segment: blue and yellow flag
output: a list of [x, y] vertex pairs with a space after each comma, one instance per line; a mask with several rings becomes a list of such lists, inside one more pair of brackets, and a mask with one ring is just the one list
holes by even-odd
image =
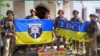
[[48, 43], [53, 41], [52, 36], [52, 32], [53, 28], [52, 30], [53, 22], [52, 20], [45, 19], [39, 20], [41, 19], [15, 19], [14, 22], [16, 30], [16, 44], [39, 44]]
[[[70, 39], [80, 41], [89, 41], [89, 40], [86, 30], [88, 23], [87, 21], [86, 21], [82, 23], [78, 21], [70, 21], [66, 20], [66, 22], [63, 22], [61, 21], [63, 25], [63, 27], [65, 31], [62, 31], [65, 33], [63, 35], [68, 39]], [[61, 26], [60, 21], [58, 24], [58, 28], [61, 28], [62, 24]], [[60, 33], [58, 29], [59, 34], [62, 34], [61, 30]]]
[[57, 23], [56, 34], [57, 36], [61, 36], [64, 37], [66, 32], [65, 30], [67, 30], [63, 27], [65, 27], [66, 19], [64, 18], [59, 18], [57, 19]]
[[84, 41], [88, 41], [89, 40], [88, 37], [86, 30], [88, 23], [87, 21], [82, 23], [78, 21], [67, 21], [66, 24], [65, 29], [66, 27], [66, 32], [65, 37], [68, 38], [73, 39], [71, 40]]

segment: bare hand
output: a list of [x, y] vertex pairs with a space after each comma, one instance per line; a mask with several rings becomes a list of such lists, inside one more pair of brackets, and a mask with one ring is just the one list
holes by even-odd
[[13, 36], [13, 33], [8, 33], [8, 36]]

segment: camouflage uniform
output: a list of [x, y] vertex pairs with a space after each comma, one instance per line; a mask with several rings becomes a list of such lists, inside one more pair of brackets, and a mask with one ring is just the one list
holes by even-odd
[[[10, 20], [7, 18], [3, 19], [1, 21], [2, 28], [3, 30], [2, 29], [2, 34], [4, 45], [4, 56], [9, 56], [12, 51], [13, 46], [14, 42], [14, 37], [15, 30], [13, 22], [13, 20]], [[8, 33], [12, 33], [13, 35], [13, 36], [9, 36]]]
[[[96, 55], [96, 48], [95, 50], [96, 42], [96, 36], [97, 32], [96, 34], [97, 30], [97, 27], [98, 29], [96, 22], [94, 21], [90, 21], [92, 22], [89, 22], [87, 29], [87, 31], [90, 41], [86, 43], [86, 56], [89, 56], [89, 53], [93, 54], [91, 55], [94, 56]], [[91, 52], [90, 51], [91, 49]]]

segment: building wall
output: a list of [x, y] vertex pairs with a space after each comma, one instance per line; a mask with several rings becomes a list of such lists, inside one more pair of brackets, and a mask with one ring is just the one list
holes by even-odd
[[21, 18], [24, 17], [28, 15], [30, 15], [30, 9], [36, 8], [39, 4], [40, 6], [40, 3], [44, 5], [43, 6], [50, 10], [50, 15], [53, 20], [56, 16], [55, 14], [56, 14], [55, 10], [56, 12], [56, 4], [53, 2], [50, 3], [46, 1], [40, 1], [42, 2], [38, 1], [26, 1], [24, 2], [16, 2], [12, 3], [14, 4], [14, 10], [17, 18]]
[[[53, 17], [53, 19], [58, 16], [57, 13], [59, 9], [64, 9], [65, 13], [64, 17], [65, 16], [66, 17], [70, 20], [70, 19], [72, 16], [72, 10], [74, 10], [74, 9], [79, 11], [79, 16], [81, 19], [82, 15], [82, 9], [83, 7], [81, 2], [79, 1], [70, 1], [67, 3], [63, 3], [63, 1], [59, 1], [57, 2], [61, 5], [58, 5], [56, 1], [50, 2], [50, 3], [46, 1], [32, 1], [34, 2], [30, 1], [18, 2], [9, 1], [5, 1], [5, 2], [10, 4], [12, 6], [8, 7], [10, 8], [4, 7], [1, 8], [1, 13], [5, 15], [7, 10], [10, 9], [14, 10], [16, 17], [21, 18], [26, 16], [30, 14], [30, 9], [35, 8], [37, 7], [35, 6], [37, 6], [41, 3], [47, 8], [50, 10], [50, 15], [52, 19]], [[94, 13], [95, 13], [95, 9], [98, 8], [100, 8], [100, 1], [82, 1], [84, 6], [85, 9], [86, 7], [86, 15], [85, 13], [86, 17], [86, 20], [90, 21], [89, 20], [89, 14]]]
[[16, 1], [14, 2], [13, 3], [14, 8], [13, 6], [14, 9], [16, 19], [17, 18], [21, 18], [25, 17], [25, 3], [24, 2], [20, 2]]
[[57, 13], [59, 9], [63, 9], [63, 2], [61, 1], [59, 1], [60, 5], [58, 5], [55, 1], [51, 2], [45, 1], [27, 1], [23, 2], [14, 2], [13, 6], [14, 4], [14, 10], [17, 18], [21, 18], [26, 16], [29, 15], [30, 15], [30, 9], [35, 8], [39, 5], [41, 4], [39, 3], [43, 4], [43, 6], [50, 10], [50, 16], [52, 19], [56, 19], [54, 18], [58, 16]]
[[63, 5], [63, 1], [55, 1], [56, 7], [55, 8], [56, 12], [55, 10], [56, 15], [55, 13], [56, 17], [58, 16], [58, 11], [59, 9], [63, 9], [64, 8]]
[[30, 15], [30, 9], [35, 8], [37, 7], [35, 6], [37, 6], [41, 3], [42, 4], [47, 8], [50, 10], [50, 15], [52, 19], [56, 19], [54, 18], [58, 16], [58, 14], [57, 13], [59, 9], [63, 9], [63, 1], [57, 1], [61, 4], [60, 5], [56, 4], [58, 3], [54, 1], [53, 2], [43, 1], [4, 1], [7, 2], [12, 6], [8, 8], [3, 7], [1, 10], [4, 15], [5, 15], [6, 11], [9, 9], [14, 10], [16, 18], [22, 18], [28, 15]]
[[[100, 1], [83, 1], [83, 4], [86, 9], [86, 20], [89, 21], [90, 19], [89, 20], [89, 16], [91, 13], [95, 13], [95, 9], [98, 8], [100, 8]], [[81, 3], [79, 2], [81, 1], [73, 1], [73, 11], [75, 9], [79, 11], [80, 15], [79, 13], [79, 17], [82, 17], [82, 9], [83, 7]]]
[[73, 3], [71, 2], [65, 2], [63, 5], [64, 13], [65, 11], [64, 15], [69, 21], [72, 17], [72, 13], [73, 7], [72, 8]]
[[34, 1], [24, 1], [25, 5], [24, 3], [25, 7], [25, 16], [30, 15], [30, 9], [33, 9], [34, 7]]

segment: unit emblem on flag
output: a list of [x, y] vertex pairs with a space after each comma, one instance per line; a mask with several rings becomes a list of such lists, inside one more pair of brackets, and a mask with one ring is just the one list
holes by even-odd
[[34, 23], [32, 24], [28, 24], [28, 31], [29, 35], [35, 39], [37, 39], [42, 33], [42, 24], [38, 23]]

